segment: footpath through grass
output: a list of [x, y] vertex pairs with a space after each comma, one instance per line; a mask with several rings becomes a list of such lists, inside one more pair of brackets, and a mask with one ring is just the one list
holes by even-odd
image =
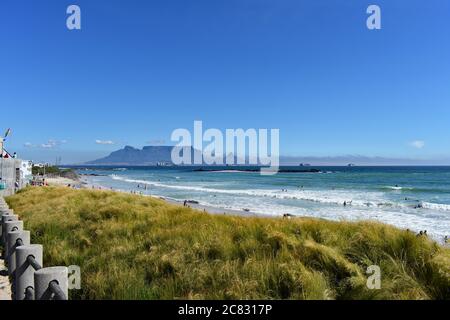
[[[279, 218], [248, 218], [209, 214], [169, 204], [161, 200], [140, 196], [107, 191], [80, 190], [52, 187], [36, 187], [25, 189], [6, 200], [24, 222], [26, 229], [32, 232], [32, 243], [44, 244], [44, 266], [80, 265], [82, 274], [82, 290], [71, 292], [71, 299], [171, 299], [175, 298], [202, 299], [450, 299], [450, 249], [444, 248], [424, 237], [375, 222], [336, 222], [306, 218], [285, 219]], [[369, 265], [378, 265], [381, 269], [381, 290], [369, 290], [366, 285], [367, 279], [366, 270]]]

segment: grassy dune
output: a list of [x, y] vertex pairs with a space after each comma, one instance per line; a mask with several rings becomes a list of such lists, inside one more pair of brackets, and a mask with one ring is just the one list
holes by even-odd
[[[327, 221], [316, 219], [246, 218], [207, 214], [187, 208], [171, 205], [161, 200], [106, 191], [74, 190], [67, 188], [46, 187], [42, 188], [28, 188], [7, 199], [8, 203], [25, 222], [25, 227], [32, 231], [32, 242], [44, 244], [44, 265], [80, 265], [82, 273], [82, 291], [71, 291], [72, 298], [87, 299], [167, 299], [178, 298], [201, 299], [443, 299], [450, 299], [450, 251], [426, 238], [382, 224], [371, 222], [352, 223]], [[366, 267], [375, 264], [382, 268], [382, 289], [370, 291], [366, 286]]]

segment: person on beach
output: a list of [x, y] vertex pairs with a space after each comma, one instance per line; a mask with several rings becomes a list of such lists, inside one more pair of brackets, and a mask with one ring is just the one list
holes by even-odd
[[343, 206], [346, 207], [347, 206], [347, 202], [345, 201], [344, 200]]

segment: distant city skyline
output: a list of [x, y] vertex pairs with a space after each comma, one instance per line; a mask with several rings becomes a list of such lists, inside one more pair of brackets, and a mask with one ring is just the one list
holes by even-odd
[[[361, 166], [380, 165], [391, 165], [395, 166], [402, 165], [408, 166], [419, 165], [441, 165], [445, 166], [450, 165], [450, 157], [442, 156], [426, 158], [407, 158], [403, 157], [393, 158], [377, 156], [351, 155], [325, 156], [291, 156], [281, 155], [280, 160], [281, 165], [298, 165], [302, 163], [314, 166], [325, 166], [330, 165], [345, 166], [349, 164], [353, 164]], [[51, 149], [44, 152], [41, 150], [19, 150], [19, 155], [21, 158], [34, 160], [36, 162], [53, 164], [57, 163], [61, 165], [81, 165], [87, 162], [108, 156], [110, 153], [122, 149], [118, 147], [110, 151], [96, 151], [74, 150], [64, 151], [56, 149]], [[64, 153], [65, 157], [62, 156]]]
[[[10, 126], [12, 131], [6, 142], [6, 148], [24, 158], [52, 163], [59, 156], [63, 164], [80, 163], [102, 157], [125, 146], [173, 145], [169, 137], [176, 128], [191, 128], [193, 120], [202, 120], [206, 126], [224, 130], [228, 128], [280, 128], [280, 154], [294, 160], [311, 159], [318, 161], [355, 162], [382, 164], [450, 164], [450, 89], [450, 41], [450, 2], [436, 0], [399, 2], [385, 1], [274, 1], [243, 0], [219, 1], [161, 1], [77, 0], [72, 2], [36, 1], [5, 2], [0, 4], [0, 35], [4, 49], [0, 51], [0, 59], [4, 62], [0, 76], [1, 135]], [[68, 30], [66, 26], [66, 9], [71, 3], [81, 7], [82, 30]], [[380, 5], [382, 21], [382, 30], [367, 30], [367, 7], [372, 4]]]

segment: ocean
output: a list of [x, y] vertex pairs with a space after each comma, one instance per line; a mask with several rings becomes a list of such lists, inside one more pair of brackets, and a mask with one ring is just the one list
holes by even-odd
[[[229, 210], [236, 210], [245, 214], [256, 213], [264, 215], [277, 216], [288, 214], [336, 220], [375, 220], [413, 231], [427, 230], [428, 235], [440, 242], [450, 234], [450, 167], [359, 167], [281, 167], [289, 172], [281, 172], [273, 176], [263, 176], [253, 171], [243, 171], [250, 167], [216, 167], [210, 168], [218, 171], [198, 171], [193, 167], [123, 167], [119, 168], [105, 167], [78, 168], [78, 172], [91, 184], [123, 191], [135, 191], [179, 201], [194, 200], [205, 206]], [[291, 172], [297, 170], [303, 170], [317, 169], [321, 172]]]

